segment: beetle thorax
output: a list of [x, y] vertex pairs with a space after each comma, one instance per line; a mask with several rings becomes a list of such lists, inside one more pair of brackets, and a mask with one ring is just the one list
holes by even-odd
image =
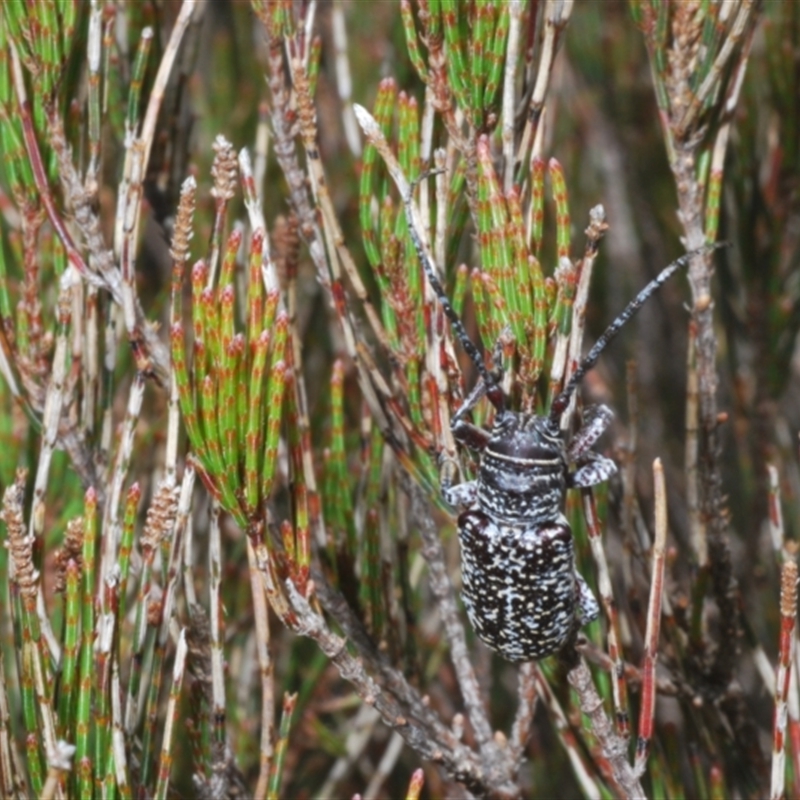
[[566, 456], [563, 438], [560, 431], [545, 417], [517, 414], [506, 410], [496, 419], [491, 438], [482, 454], [478, 480], [478, 503], [481, 509], [497, 521], [510, 524], [524, 523], [535, 526], [554, 521], [560, 516], [566, 487]]

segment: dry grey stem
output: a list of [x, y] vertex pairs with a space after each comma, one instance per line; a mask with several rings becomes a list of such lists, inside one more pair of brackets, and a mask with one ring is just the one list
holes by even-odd
[[603, 702], [594, 685], [590, 670], [582, 658], [568, 673], [568, 680], [577, 693], [581, 710], [589, 717], [592, 729], [602, 748], [603, 753], [610, 763], [614, 777], [626, 797], [645, 800], [645, 795], [638, 778], [627, 759], [627, 742], [615, 733], [611, 722], [603, 707]]
[[478, 763], [474, 753], [470, 749], [448, 737], [447, 745], [430, 729], [421, 725], [403, 709], [392, 694], [384, 690], [366, 671], [361, 661], [349, 654], [346, 641], [329, 630], [323, 618], [312, 610], [307, 600], [299, 594], [291, 581], [287, 581], [286, 586], [288, 598], [297, 617], [297, 622], [293, 627], [296, 633], [312, 638], [336, 666], [341, 676], [352, 684], [363, 701], [375, 707], [386, 724], [396, 730], [421, 757], [442, 764], [453, 777], [467, 785], [470, 790], [480, 795], [495, 793], [499, 796], [514, 797], [518, 795], [516, 787], [506, 779], [492, 772], [488, 772], [483, 764]]

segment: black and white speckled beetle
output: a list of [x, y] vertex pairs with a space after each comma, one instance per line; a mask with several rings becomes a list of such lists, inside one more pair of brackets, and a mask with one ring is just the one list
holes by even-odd
[[[612, 420], [612, 413], [605, 405], [591, 408], [584, 413], [584, 424], [567, 445], [559, 422], [580, 382], [615, 335], [654, 292], [701, 249], [680, 258], [668, 266], [635, 297], [595, 343], [543, 417], [510, 411], [498, 377], [490, 372], [449, 301], [414, 226], [410, 191], [404, 202], [413, 242], [424, 269], [457, 337], [479, 372], [480, 381], [451, 420], [455, 441], [481, 454], [478, 479], [443, 489], [444, 498], [453, 506], [463, 509], [458, 518], [462, 571], [462, 593], [469, 620], [480, 638], [509, 661], [518, 662], [540, 659], [558, 651], [579, 627], [597, 618], [600, 606], [576, 568], [571, 530], [562, 510], [568, 487], [589, 487], [604, 482], [616, 472], [616, 463], [590, 450]], [[496, 411], [492, 430], [487, 432], [464, 419], [482, 396], [486, 396]]]

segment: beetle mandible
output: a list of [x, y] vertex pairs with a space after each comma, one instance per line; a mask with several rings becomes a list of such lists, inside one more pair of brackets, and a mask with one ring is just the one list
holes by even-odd
[[[477, 480], [442, 488], [447, 503], [462, 510], [458, 518], [462, 574], [462, 595], [469, 620], [480, 639], [512, 663], [540, 659], [559, 651], [580, 627], [598, 617], [600, 608], [588, 585], [576, 569], [572, 532], [562, 510], [567, 487], [592, 487], [607, 480], [618, 470], [615, 463], [591, 450], [614, 416], [604, 404], [585, 409], [583, 425], [567, 444], [560, 421], [580, 383], [618, 332], [654, 293], [677, 271], [687, 265], [693, 256], [721, 245], [708, 245], [676, 259], [648, 283], [609, 326], [586, 355], [544, 416], [510, 411], [498, 376], [490, 371], [446, 295], [416, 229], [412, 204], [413, 190], [425, 174], [412, 183], [404, 201], [409, 230], [424, 271], [458, 339], [479, 373], [479, 383], [454, 415], [450, 426], [456, 441], [481, 455]], [[496, 410], [491, 432], [466, 421], [466, 415], [484, 395]]]

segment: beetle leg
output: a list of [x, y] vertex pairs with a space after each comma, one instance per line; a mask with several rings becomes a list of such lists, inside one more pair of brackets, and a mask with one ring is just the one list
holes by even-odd
[[451, 419], [451, 430], [456, 441], [475, 451], [483, 451], [490, 438], [490, 433], [466, 421], [465, 416], [487, 392], [485, 383], [481, 380], [475, 387]]
[[584, 422], [570, 442], [567, 451], [568, 460], [572, 462], [582, 462], [593, 446], [607, 428], [613, 418], [613, 413], [606, 405], [596, 405], [586, 409], [584, 413]]
[[447, 455], [444, 451], [440, 455], [440, 464], [439, 473], [441, 492], [446, 501], [450, 490], [454, 482], [460, 479], [461, 473], [460, 464], [457, 458]]
[[466, 446], [472, 450], [480, 452], [485, 448], [491, 437], [490, 432], [463, 420], [456, 423], [452, 426], [452, 433], [457, 442]]
[[588, 460], [573, 473], [567, 474], [567, 488], [584, 487], [589, 487], [605, 482], [617, 472], [617, 466], [613, 460], [589, 451]]
[[577, 585], [578, 603], [578, 611], [577, 615], [580, 621], [581, 626], [588, 624], [598, 618], [600, 611], [599, 605], [592, 591], [583, 577], [576, 570], [575, 573]]
[[442, 487], [442, 493], [446, 502], [455, 507], [468, 508], [474, 505], [477, 501], [477, 481], [469, 481], [454, 486]]
[[[481, 379], [451, 419], [451, 429], [454, 439], [459, 443], [474, 451], [480, 452], [485, 448], [490, 438], [489, 432], [465, 420], [465, 416], [487, 392], [486, 384]], [[443, 463], [440, 478], [442, 494], [446, 502], [455, 507], [468, 507], [476, 503], [477, 493], [477, 484], [473, 481], [452, 486], [453, 474], [459, 472], [458, 461], [453, 469], [453, 460], [449, 459], [449, 463]]]

